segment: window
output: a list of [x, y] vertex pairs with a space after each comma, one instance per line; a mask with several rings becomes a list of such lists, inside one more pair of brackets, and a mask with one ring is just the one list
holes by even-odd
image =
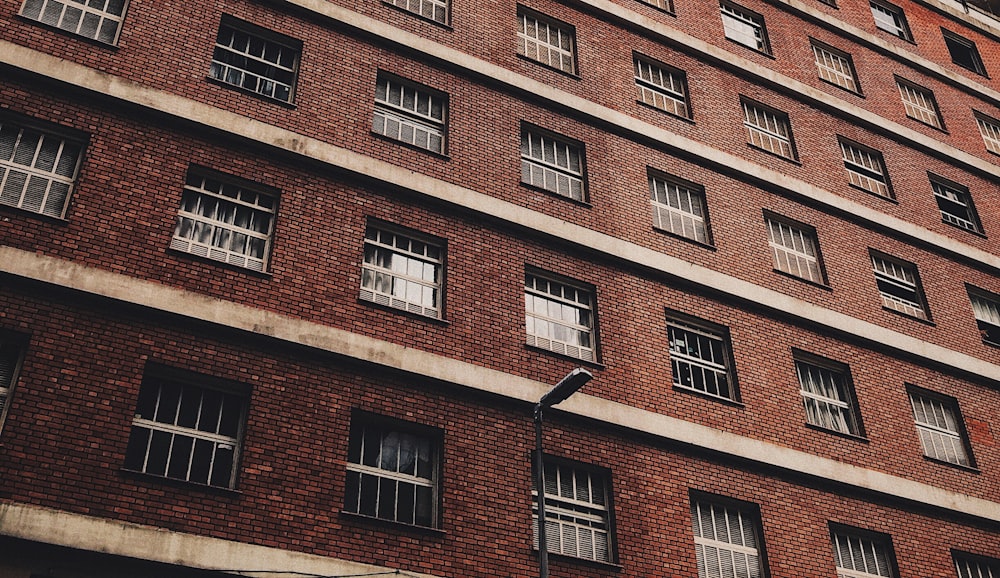
[[979, 331], [983, 342], [1000, 346], [1000, 296], [971, 286], [967, 286], [970, 300]]
[[246, 396], [231, 385], [213, 379], [164, 370], [145, 375], [140, 390], [125, 459], [125, 468], [157, 476], [231, 489], [235, 486], [241, 436], [246, 410]]
[[720, 7], [725, 36], [728, 39], [758, 51], [770, 54], [770, 47], [768, 42], [764, 20], [761, 15], [729, 3], [721, 3]]
[[707, 497], [691, 497], [691, 510], [699, 578], [759, 578], [766, 575], [761, 536], [759, 511], [755, 505], [732, 503], [728, 500], [712, 500]]
[[677, 314], [668, 314], [667, 323], [673, 381], [675, 387], [691, 390], [714, 397], [732, 401], [738, 401], [734, 376], [731, 370], [732, 365], [728, 332], [723, 327], [703, 322]]
[[116, 44], [128, 0], [25, 0], [21, 12], [22, 16], [81, 36], [108, 44]]
[[850, 528], [831, 527], [831, 538], [838, 575], [838, 578], [892, 578], [896, 576], [894, 558], [889, 537], [884, 535]]
[[840, 138], [839, 143], [842, 151], [843, 161], [849, 177], [850, 184], [861, 189], [886, 198], [893, 198], [889, 179], [882, 154], [874, 150]]
[[0, 204], [6, 205], [52, 217], [61, 218], [65, 215], [66, 208], [78, 173], [83, 147], [82, 143], [0, 118]]
[[671, 177], [650, 171], [649, 180], [654, 227], [681, 237], [705, 244], [711, 244], [708, 226], [704, 192], [699, 186]]
[[375, 133], [437, 153], [444, 155], [447, 106], [447, 97], [441, 93], [379, 72], [377, 83], [372, 129]]
[[361, 283], [360, 299], [435, 318], [441, 317], [441, 298], [444, 252], [441, 244], [388, 226], [371, 224], [366, 228]]
[[639, 55], [634, 55], [635, 80], [638, 92], [638, 100], [649, 105], [680, 117], [689, 118], [689, 112], [687, 102], [686, 79], [683, 72], [655, 62]]
[[1000, 121], [986, 116], [976, 112], [976, 119], [987, 150], [992, 153], [1000, 155]]
[[907, 116], [924, 124], [943, 130], [943, 126], [933, 93], [928, 90], [897, 78], [897, 84]]
[[447, 24], [449, 17], [449, 4], [448, 0], [385, 0], [387, 3], [417, 15], [442, 24]]
[[815, 426], [840, 433], [856, 436], [863, 435], [855, 401], [849, 369], [846, 365], [805, 353], [795, 351], [795, 367], [808, 423]]
[[932, 190], [944, 222], [977, 233], [981, 233], [981, 226], [968, 189], [955, 183], [936, 177], [931, 176], [931, 182]]
[[576, 70], [575, 43], [575, 31], [571, 26], [531, 12], [519, 6], [518, 13], [519, 22], [518, 41], [518, 52], [525, 57], [569, 74], [575, 74]]
[[956, 568], [958, 578], [1000, 578], [1000, 559], [990, 558], [953, 551], [952, 553]]
[[975, 43], [956, 34], [942, 28], [942, 32], [945, 43], [953, 62], [959, 66], [963, 67], [980, 75], [985, 75], [985, 69], [981, 58]]
[[911, 40], [911, 35], [903, 11], [899, 7], [880, 1], [870, 0], [871, 11], [877, 28], [905, 40]]
[[820, 79], [855, 93], [860, 92], [851, 56], [846, 53], [825, 45], [812, 41], [811, 44]]
[[521, 182], [582, 202], [586, 200], [585, 195], [583, 147], [579, 144], [568, 141], [535, 128], [523, 127], [521, 138]]
[[916, 427], [926, 457], [962, 466], [973, 467], [970, 457], [971, 455], [956, 399], [909, 386], [908, 390]]
[[883, 307], [917, 318], [927, 320], [929, 316], [916, 268], [913, 264], [892, 258], [873, 251], [870, 253], [877, 286], [882, 297]]
[[825, 277], [822, 267], [816, 240], [815, 230], [810, 227], [788, 221], [779, 217], [764, 215], [769, 234], [769, 242], [774, 260], [775, 269], [793, 276], [819, 284], [825, 284]]
[[[606, 476], [584, 468], [546, 459], [544, 464], [545, 520], [547, 549], [551, 553], [604, 562], [612, 562], [613, 556], [610, 498], [610, 490]], [[537, 495], [533, 489], [533, 545], [538, 548], [537, 511]]]
[[228, 16], [223, 16], [219, 29], [209, 73], [210, 78], [267, 97], [290, 103], [294, 95], [298, 61], [301, 50], [300, 42]]
[[671, 0], [639, 0], [644, 3], [657, 8], [666, 12], [673, 13], [673, 6]]
[[528, 271], [525, 276], [526, 344], [587, 361], [595, 361], [595, 315], [592, 290], [545, 277]]
[[439, 432], [413, 424], [380, 418], [356, 412], [352, 419], [346, 471], [345, 511], [406, 524], [428, 527], [438, 527], [438, 472], [441, 440]]
[[6, 419], [7, 410], [17, 378], [21, 356], [21, 349], [17, 344], [6, 341], [0, 341], [0, 432]]
[[270, 250], [277, 199], [277, 194], [258, 190], [259, 185], [244, 185], [234, 178], [221, 176], [208, 171], [191, 170], [188, 174], [181, 201], [177, 225], [169, 248], [257, 271], [265, 271]]
[[748, 135], [748, 141], [751, 145], [785, 158], [794, 160], [796, 155], [792, 139], [789, 121], [786, 114], [763, 106], [745, 99], [741, 99], [744, 116], [744, 122]]

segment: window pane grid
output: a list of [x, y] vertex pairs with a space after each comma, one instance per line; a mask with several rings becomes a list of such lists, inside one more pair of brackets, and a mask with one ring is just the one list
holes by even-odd
[[736, 509], [704, 502], [694, 501], [691, 507], [699, 578], [760, 578], [762, 574], [754, 525], [754, 521]]
[[0, 127], [0, 203], [45, 215], [59, 218], [63, 217], [77, 174], [81, 148], [78, 144], [48, 134], [3, 123]]
[[970, 292], [969, 296], [980, 333], [983, 340], [992, 343], [1000, 343], [1000, 303], [993, 299]]
[[915, 275], [910, 268], [882, 258], [872, 256], [873, 267], [876, 280], [884, 305], [889, 308], [921, 319], [926, 319], [926, 315], [917, 285]]
[[917, 430], [920, 436], [925, 456], [952, 463], [966, 466], [970, 465], [954, 410], [947, 404], [932, 398], [911, 394], [910, 398]]
[[533, 275], [527, 275], [525, 284], [526, 322], [526, 339], [527, 344], [592, 362], [595, 358], [593, 342], [593, 316], [591, 298], [589, 292]]
[[956, 555], [954, 559], [958, 578], [1000, 578], [1000, 561], [993, 560], [989, 561], [981, 561], [961, 556]]
[[227, 25], [220, 25], [210, 70], [211, 77], [228, 84], [240, 87], [259, 94], [287, 102], [291, 100], [292, 96], [298, 50]]
[[440, 301], [442, 262], [442, 252], [439, 247], [389, 230], [369, 227], [366, 233], [360, 299], [436, 318], [440, 318]]
[[812, 47], [820, 78], [850, 91], [857, 92], [857, 85], [852, 65], [848, 58], [817, 45], [813, 44]]
[[977, 123], [984, 141], [985, 146], [988, 151], [996, 154], [1000, 154], [1000, 123], [988, 120], [977, 116]]
[[729, 400], [735, 399], [730, 382], [728, 366], [728, 353], [726, 343], [722, 337], [714, 333], [673, 321], [668, 321], [668, 334], [673, 380], [675, 386], [697, 391], [704, 394]]
[[448, 2], [445, 0], [388, 0], [389, 3], [410, 12], [446, 25], [448, 18]]
[[[544, 465], [545, 481], [546, 533], [548, 552], [605, 562], [611, 561], [609, 512], [603, 478], [596, 474], [566, 466], [547, 463]], [[533, 492], [533, 545], [538, 548], [537, 523], [537, 493]]]
[[908, 84], [897, 82], [897, 84], [907, 116], [937, 128], [942, 128], [936, 105], [931, 94], [927, 91], [916, 88]]
[[747, 130], [750, 144], [786, 158], [794, 159], [794, 155], [787, 118], [746, 102], [742, 102], [745, 116], [744, 124]]
[[881, 154], [866, 150], [846, 142], [840, 141], [844, 163], [851, 184], [868, 191], [887, 198], [892, 198]]
[[887, 552], [884, 546], [872, 540], [843, 534], [835, 533], [832, 537], [835, 559], [839, 578], [892, 578]]
[[518, 35], [520, 54], [547, 65], [571, 74], [575, 72], [574, 38], [572, 32], [555, 25], [535, 18], [526, 14], [520, 14], [519, 18], [520, 24]]
[[14, 388], [15, 374], [20, 354], [20, 350], [10, 343], [4, 343], [0, 342], [0, 427], [2, 427], [5, 416], [5, 411], [11, 392]]
[[584, 201], [584, 190], [582, 157], [580, 149], [568, 143], [543, 135], [525, 131], [522, 135], [521, 151], [522, 161], [522, 182], [580, 201]]
[[968, 192], [937, 182], [932, 182], [932, 189], [943, 219], [947, 223], [975, 232], [979, 232], [979, 224], [970, 205]]
[[808, 423], [831, 430], [852, 435], [858, 435], [859, 431], [852, 407], [845, 376], [841, 373], [830, 369], [796, 361], [796, 369]]
[[738, 43], [763, 52], [768, 52], [767, 42], [765, 37], [763, 23], [760, 17], [726, 4], [720, 5], [722, 20], [726, 37]]
[[795, 276], [820, 284], [824, 282], [813, 235], [805, 231], [793, 227], [780, 221], [768, 219], [769, 241], [774, 259], [776, 269]]
[[649, 179], [654, 227], [706, 244], [709, 242], [704, 206], [704, 197], [700, 191], [666, 180], [651, 176]]
[[25, 0], [21, 13], [24, 17], [44, 23], [75, 34], [109, 44], [116, 43], [127, 0]]
[[685, 92], [682, 75], [662, 68], [643, 59], [636, 57], [634, 61], [635, 77], [639, 100], [654, 107], [682, 117], [688, 117]]
[[901, 38], [905, 39], [909, 38], [908, 30], [903, 19], [902, 15], [897, 9], [888, 7], [876, 2], [871, 2], [870, 5], [872, 14], [877, 28]]

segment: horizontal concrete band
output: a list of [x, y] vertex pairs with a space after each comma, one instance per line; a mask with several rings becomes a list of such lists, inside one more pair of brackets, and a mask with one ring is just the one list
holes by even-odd
[[[443, 356], [291, 317], [58, 259], [0, 245], [0, 272], [73, 289], [113, 299], [311, 347], [381, 366], [428, 377], [435, 380], [531, 403], [537, 401], [552, 385], [546, 384]], [[558, 406], [561, 410], [631, 430], [815, 477], [1000, 523], [1000, 504], [768, 443], [580, 393]], [[1000, 379], [1000, 368], [990, 366]]]
[[[264, 578], [301, 578], [303, 574], [315, 576], [368, 576], [380, 573], [395, 575], [396, 569], [359, 563], [288, 550], [172, 531], [145, 525], [127, 523], [19, 503], [0, 503], [0, 535], [78, 549], [205, 570], [235, 570], [246, 576]], [[438, 578], [433, 575], [401, 572], [398, 576], [414, 578]]]

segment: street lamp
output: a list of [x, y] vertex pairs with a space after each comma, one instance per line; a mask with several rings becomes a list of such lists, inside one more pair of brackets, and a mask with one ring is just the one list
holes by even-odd
[[592, 379], [593, 375], [585, 369], [579, 368], [573, 370], [540, 399], [534, 408], [535, 446], [535, 485], [537, 505], [537, 525], [540, 578], [548, 578], [548, 555], [545, 516], [544, 482], [542, 434], [543, 410], [551, 407], [563, 401], [576, 392]]

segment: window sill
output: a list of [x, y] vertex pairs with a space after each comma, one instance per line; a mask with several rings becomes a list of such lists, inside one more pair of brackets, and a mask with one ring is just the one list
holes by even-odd
[[959, 470], [977, 474], [981, 473], [980, 469], [974, 466], [967, 466], [924, 455], [925, 460], [933, 463], [951, 467]]
[[743, 409], [746, 407], [742, 402], [706, 393], [699, 390], [687, 387], [681, 385], [673, 384], [673, 390], [682, 393], [694, 395], [727, 405], [733, 407]]
[[728, 37], [726, 37], [726, 40], [731, 43], [753, 52], [767, 58], [771, 60], [776, 60], [776, 57], [771, 53], [742, 43], [738, 41]]
[[[0, 212], [10, 211], [12, 214], [31, 218], [35, 218], [58, 225], [69, 225], [69, 219], [65, 216], [61, 217], [57, 217], [2, 203], [0, 203]], [[9, 222], [12, 217], [3, 216], [0, 222]], [[69, 209], [65, 210], [68, 214]]]
[[558, 193], [532, 184], [521, 181], [520, 185], [530, 190], [542, 192], [559, 199], [567, 201], [586, 208], [593, 208], [593, 205], [589, 202], [585, 200], [580, 200], [567, 196]]
[[203, 256], [197, 255], [168, 247], [167, 252], [178, 257], [185, 257], [196, 261], [221, 267], [237, 272], [246, 274], [260, 278], [270, 280], [274, 276], [268, 271], [258, 271], [222, 261]]
[[645, 108], [651, 109], [675, 119], [682, 121], [691, 125], [695, 125], [696, 124], [693, 118], [676, 114], [664, 109], [649, 104], [637, 98], [636, 103]]
[[448, 154], [428, 149], [400, 140], [385, 135], [372, 130], [370, 134], [377, 139], [401, 146], [439, 158], [443, 160], [450, 160], [451, 158]]
[[[602, 569], [616, 572], [620, 572], [624, 569], [622, 565], [612, 562], [606, 562], [571, 556], [549, 551], [548, 556], [550, 561], [554, 561], [560, 564], [568, 564], [579, 565], [597, 569]], [[537, 558], [539, 554], [537, 547], [532, 546], [533, 555]]]
[[529, 350], [549, 354], [561, 358], [575, 361], [576, 362], [585, 364], [593, 368], [602, 370], [607, 369], [605, 365], [598, 361], [590, 361], [570, 355], [561, 353], [548, 349], [534, 345], [532, 345], [525, 343], [524, 347]]
[[853, 434], [830, 429], [822, 426], [806, 422], [805, 426], [809, 429], [850, 440], [867, 444], [871, 442], [869, 439], [863, 435]]
[[929, 318], [922, 318], [913, 316], [885, 306], [883, 304], [882, 309], [893, 314], [927, 325], [931, 327], [936, 327], [936, 323], [935, 323]]
[[792, 279], [820, 289], [823, 289], [832, 292], [833, 288], [827, 283], [820, 283], [777, 269], [773, 269], [774, 272], [784, 277]]
[[210, 76], [206, 76], [205, 80], [211, 84], [254, 97], [263, 101], [278, 105], [291, 110], [296, 110], [297, 106], [293, 103], [289, 101], [285, 101], [255, 92], [236, 85], [224, 82]]
[[950, 222], [942, 218], [942, 223], [946, 224], [956, 229], [981, 238], [986, 239], [988, 238], [984, 233], [961, 227]]
[[802, 166], [802, 163], [796, 158], [787, 157], [773, 152], [764, 148], [757, 146], [747, 142], [746, 144], [748, 148], [766, 153], [768, 155], [780, 159], [798, 166]]
[[[559, 68], [550, 65], [538, 60], [531, 58], [518, 52], [517, 57], [522, 60], [542, 67], [546, 69], [551, 70], [568, 77], [577, 80], [582, 80], [581, 76], [575, 72], [568, 72]], [[579, 55], [574, 54], [574, 61]], [[580, 63], [576, 62], [577, 66]]]
[[[845, 93], [853, 95], [863, 99], [867, 97], [865, 95], [863, 92], [860, 88], [860, 86], [858, 90], [852, 90], [835, 83], [829, 81], [820, 77], [818, 77], [820, 81], [826, 85], [834, 87]], [[855, 84], [859, 85], [859, 82], [857, 78], [855, 78]]]
[[410, 533], [437, 538], [444, 538], [449, 534], [442, 529], [404, 523], [347, 511], [343, 509], [339, 511], [339, 516], [348, 522], [363, 525], [370, 525], [398, 531], [404, 531]]
[[119, 470], [122, 475], [131, 479], [151, 482], [163, 485], [184, 489], [198, 490], [206, 493], [219, 495], [224, 497], [239, 498], [243, 497], [243, 492], [235, 489], [209, 485], [172, 478], [129, 469], [124, 467]]
[[371, 307], [388, 312], [400, 314], [413, 318], [428, 322], [444, 326], [451, 325], [448, 320], [438, 317], [434, 317], [387, 305], [364, 299], [359, 296], [356, 301], [362, 305]]
[[710, 243], [699, 242], [698, 240], [683, 236], [668, 230], [662, 229], [655, 226], [651, 228], [654, 232], [662, 234], [668, 237], [682, 241], [714, 252], [718, 250], [716, 246]]
[[892, 197], [885, 196], [864, 188], [858, 186], [853, 184], [849, 184], [850, 188], [863, 192], [876, 198], [885, 201], [892, 203], [892, 204], [899, 205], [899, 201]]
[[[944, 126], [943, 121], [940, 127], [923, 121], [910, 115], [906, 115], [906, 118], [916, 122], [921, 125], [935, 130], [940, 132], [944, 134], [950, 134]], [[938, 115], [940, 120], [940, 112]]]

